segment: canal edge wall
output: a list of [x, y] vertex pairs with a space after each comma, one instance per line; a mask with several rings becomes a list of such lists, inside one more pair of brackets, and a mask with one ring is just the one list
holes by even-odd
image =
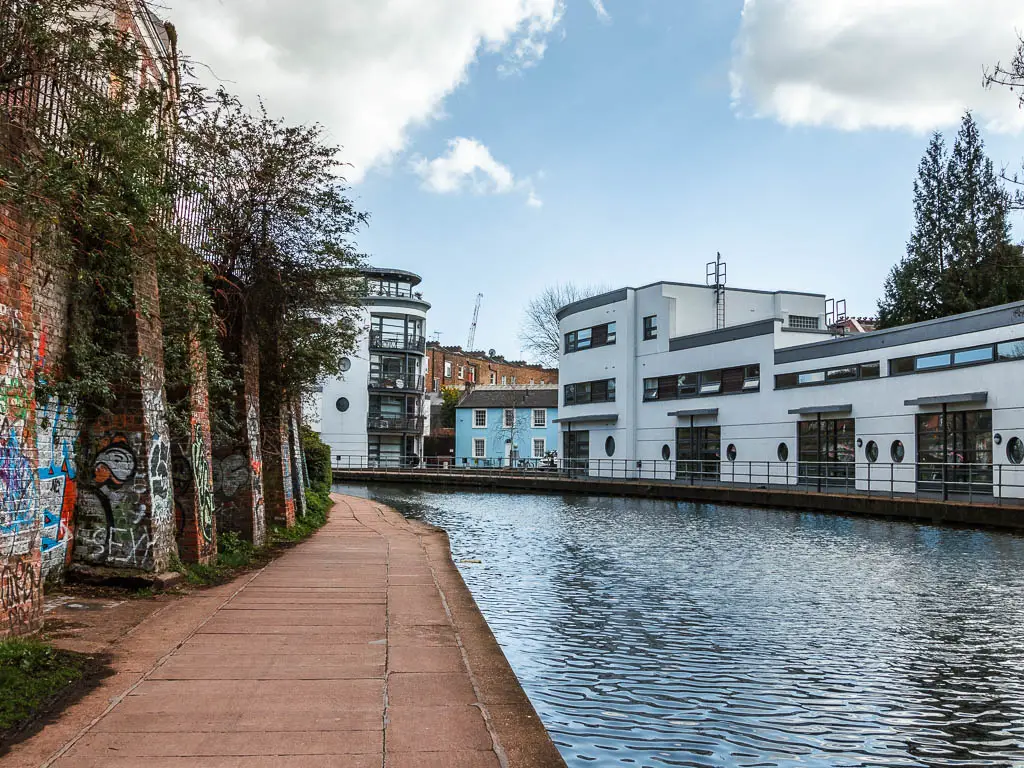
[[365, 469], [334, 469], [333, 476], [334, 483], [374, 483], [430, 485], [449, 489], [481, 491], [516, 491], [628, 497], [707, 504], [725, 504], [773, 509], [901, 520], [925, 524], [998, 529], [1024, 532], [1024, 507], [926, 499], [794, 491], [775, 488], [744, 488], [729, 486], [694, 486], [662, 482], [540, 476], [533, 477], [467, 472], [446, 472], [396, 471]]
[[[502, 768], [566, 768], [566, 765], [481, 612], [452, 557], [449, 538], [446, 530], [419, 520], [409, 519], [393, 508], [373, 500], [374, 505], [383, 517], [392, 517], [397, 526], [409, 529], [418, 537], [425, 552], [437, 588], [456, 634], [456, 638], [487, 724], [495, 741]], [[336, 504], [340, 501], [361, 500], [342, 494], [332, 492], [331, 497]]]

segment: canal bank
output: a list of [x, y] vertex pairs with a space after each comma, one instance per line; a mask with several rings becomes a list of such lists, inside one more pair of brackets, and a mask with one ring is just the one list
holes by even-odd
[[883, 518], [939, 525], [965, 526], [1024, 531], [1024, 508], [1018, 499], [983, 502], [891, 495], [874, 495], [833, 492], [821, 493], [807, 489], [787, 489], [779, 486], [761, 487], [746, 485], [696, 485], [654, 480], [632, 480], [590, 477], [575, 477], [539, 472], [520, 474], [509, 472], [477, 470], [410, 470], [361, 468], [357, 469], [333, 469], [333, 478], [336, 484], [382, 483], [419, 485], [450, 489], [503, 491], [507, 490], [629, 497], [684, 502], [762, 507], [771, 509], [798, 510]]
[[112, 677], [48, 727], [4, 757], [3, 765], [126, 768], [142, 764], [188, 768], [336, 765], [399, 768], [554, 768], [565, 766], [451, 560], [447, 536], [438, 528], [406, 519], [381, 503], [335, 496], [331, 519], [321, 531], [257, 573], [174, 603], [138, 626], [120, 646]]

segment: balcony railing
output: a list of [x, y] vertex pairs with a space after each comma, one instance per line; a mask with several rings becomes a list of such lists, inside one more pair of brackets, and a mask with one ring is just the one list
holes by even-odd
[[405, 335], [398, 333], [385, 333], [371, 330], [369, 344], [371, 349], [395, 351], [409, 351], [423, 354], [425, 350], [425, 337], [418, 335]]
[[410, 298], [422, 300], [422, 293], [406, 285], [385, 285], [383, 286], [370, 283], [367, 287], [367, 295], [375, 297], [396, 298]]
[[391, 416], [384, 414], [376, 414], [370, 413], [367, 420], [367, 428], [368, 432], [402, 433], [409, 434], [422, 434], [424, 427], [424, 417]]
[[396, 374], [371, 374], [369, 378], [368, 385], [369, 389], [379, 389], [423, 392], [425, 380], [423, 376], [412, 374], [407, 374], [398, 373]]

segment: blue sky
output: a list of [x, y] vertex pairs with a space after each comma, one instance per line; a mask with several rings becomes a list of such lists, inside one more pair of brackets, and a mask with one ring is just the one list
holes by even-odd
[[[434, 11], [404, 28], [357, 0], [323, 4], [326, 13], [350, 13], [311, 44], [263, 31], [224, 0], [220, 15], [196, 37], [197, 54], [224, 72], [248, 57], [265, 65], [254, 70], [252, 61], [233, 75], [240, 90], [258, 90], [288, 118], [324, 121], [354, 163], [352, 194], [373, 220], [358, 242], [374, 264], [418, 271], [443, 344], [465, 344], [475, 296], [484, 293], [476, 346], [519, 356], [517, 332], [525, 302], [554, 281], [615, 287], [665, 280], [701, 282], [705, 263], [721, 250], [732, 286], [813, 291], [848, 300], [850, 314], [871, 315], [888, 269], [902, 256], [912, 220], [911, 184], [930, 129], [953, 130], [964, 107], [976, 109], [997, 165], [1020, 165], [1024, 121], [1011, 94], [983, 91], [981, 68], [1012, 56], [1015, 28], [1024, 28], [1024, 11], [1008, 0], [863, 0], [746, 0], [698, 0], [491, 0], [487, 12], [461, 0], [420, 0]], [[374, 50], [349, 64], [334, 61], [331, 45], [378, 35]], [[192, 0], [182, 0], [182, 46], [188, 48]]]

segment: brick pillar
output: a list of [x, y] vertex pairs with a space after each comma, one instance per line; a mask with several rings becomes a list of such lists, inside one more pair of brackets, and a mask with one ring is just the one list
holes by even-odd
[[162, 336], [155, 262], [151, 256], [134, 277], [136, 312], [126, 323], [124, 342], [126, 351], [140, 359], [138, 374], [122, 385], [116, 405], [84, 428], [85, 452], [89, 459], [79, 474], [79, 492], [77, 501], [74, 560], [88, 564], [153, 572], [165, 572], [176, 550], [171, 468], [171, 451], [165, 400]]
[[[78, 406], [74, 400], [63, 400], [55, 396], [36, 403], [36, 446], [38, 455], [39, 503], [42, 529], [41, 536], [42, 579], [46, 582], [60, 582], [72, 556], [74, 515], [77, 493], [77, 456], [79, 439]], [[66, 264], [57, 260], [46, 249], [34, 248], [32, 255], [34, 280], [33, 289], [33, 305], [35, 333], [35, 360], [37, 381], [47, 382], [59, 380], [67, 344], [68, 314], [68, 294], [72, 275]]]
[[259, 547], [266, 543], [266, 513], [264, 498], [260, 418], [260, 374], [259, 355], [256, 340], [251, 334], [241, 330], [238, 324], [230, 328], [224, 351], [227, 359], [240, 364], [243, 376], [243, 386], [231, 408], [230, 419], [239, 426], [233, 438], [215, 446], [214, 461], [214, 486], [218, 530], [238, 533], [242, 538]]
[[41, 522], [39, 511], [39, 483], [37, 475], [36, 416], [34, 385], [34, 328], [33, 324], [31, 239], [28, 225], [16, 211], [0, 207], [0, 636], [30, 634], [42, 627]]
[[298, 399], [293, 399], [288, 410], [288, 416], [290, 428], [291, 460], [291, 468], [290, 473], [292, 478], [293, 496], [297, 515], [301, 517], [305, 516], [307, 511], [305, 491], [306, 485], [306, 475], [300, 429], [301, 413]]
[[275, 337], [260, 339], [260, 408], [264, 490], [267, 519], [277, 525], [291, 527], [295, 522], [295, 496], [291, 469], [293, 461], [290, 436], [291, 431], [289, 398], [282, 389], [278, 373], [281, 369], [281, 358], [278, 343]]
[[184, 562], [199, 563], [210, 563], [217, 555], [215, 510], [207, 366], [206, 354], [194, 339], [190, 347], [191, 385], [186, 395], [189, 405], [189, 424], [187, 434], [172, 435], [172, 446], [175, 511], [178, 553]]

